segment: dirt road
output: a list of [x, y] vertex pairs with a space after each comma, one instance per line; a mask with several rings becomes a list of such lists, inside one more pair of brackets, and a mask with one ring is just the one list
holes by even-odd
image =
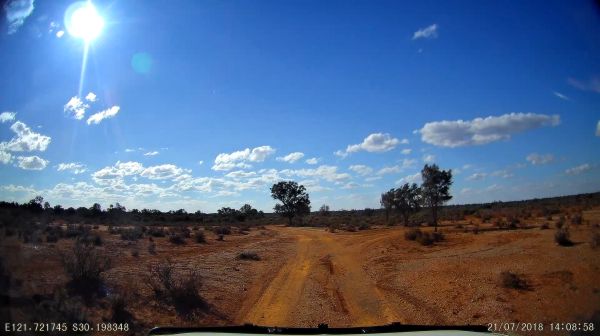
[[[291, 241], [289, 252], [275, 258], [279, 265], [253, 282], [241, 303], [233, 322], [272, 326], [309, 327], [324, 323], [337, 327], [379, 325], [395, 322], [410, 324], [473, 324], [484, 325], [489, 322], [518, 321], [537, 321], [547, 323], [566, 315], [575, 320], [585, 319], [598, 308], [598, 263], [593, 251], [583, 244], [570, 249], [557, 247], [552, 240], [552, 232], [535, 230], [516, 232], [499, 231], [476, 235], [457, 232], [449, 234], [446, 241], [436, 246], [424, 247], [403, 238], [404, 228], [385, 228], [352, 233], [346, 232], [330, 233], [321, 228], [272, 227], [279, 238]], [[528, 291], [515, 291], [498, 286], [498, 275], [506, 269], [522, 275], [533, 287]], [[582, 231], [574, 231], [577, 239], [583, 240], [589, 235]], [[577, 302], [577, 306], [565, 303], [565, 294], [570, 298], [568, 302]], [[559, 281], [557, 275], [570, 275]], [[540, 264], [539, 259], [542, 254], [545, 261]]]
[[402, 320], [396, 309], [397, 303], [389, 302], [388, 298], [381, 292], [362, 266], [364, 247], [368, 248], [374, 241], [368, 239], [361, 242], [360, 246], [348, 245], [349, 241], [339, 236], [335, 237], [322, 229], [306, 228], [278, 228], [280, 234], [296, 238], [295, 252], [290, 259], [269, 282], [257, 288], [240, 312], [237, 321], [262, 325], [285, 326], [300, 326], [315, 325], [322, 322], [338, 325], [374, 325]]

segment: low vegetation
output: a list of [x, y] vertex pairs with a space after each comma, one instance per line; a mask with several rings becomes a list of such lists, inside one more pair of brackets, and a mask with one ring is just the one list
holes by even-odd
[[245, 260], [250, 260], [257, 261], [262, 260], [256, 252], [247, 251], [243, 251], [245, 252], [241, 252], [238, 256], [238, 259]]
[[417, 228], [412, 228], [405, 232], [405, 239], [407, 240], [416, 241], [424, 246], [428, 246], [432, 245], [437, 242], [444, 241], [444, 234], [438, 231], [431, 232], [423, 231]]
[[148, 283], [157, 300], [172, 305], [178, 313], [184, 318], [191, 319], [195, 317], [200, 313], [207, 311], [209, 306], [200, 293], [200, 289], [202, 285], [202, 279], [198, 272], [192, 270], [186, 271], [177, 270], [169, 259], [149, 268]]
[[528, 289], [528, 285], [526, 281], [520, 276], [514, 273], [507, 271], [503, 271], [500, 275], [500, 282], [503, 287], [513, 289], [523, 290]]
[[108, 270], [111, 264], [110, 259], [100, 253], [100, 251], [94, 246], [78, 240], [74, 245], [70, 253], [63, 254], [61, 259], [66, 273], [69, 278], [68, 287], [74, 293], [83, 297], [88, 303], [97, 296], [104, 296], [103, 290], [104, 280], [102, 274], [104, 271]]
[[570, 238], [570, 233], [567, 227], [562, 227], [557, 229], [554, 236], [555, 242], [561, 246], [571, 246], [574, 244], [573, 243]]

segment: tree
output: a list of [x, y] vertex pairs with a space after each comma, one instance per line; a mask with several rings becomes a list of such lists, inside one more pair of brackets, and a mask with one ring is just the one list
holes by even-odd
[[389, 214], [393, 207], [394, 191], [394, 189], [391, 189], [391, 190], [382, 194], [381, 195], [380, 203], [381, 205], [385, 210], [386, 218], [386, 222], [390, 221], [389, 220]]
[[98, 203], [94, 203], [90, 209], [89, 209], [92, 216], [97, 217], [101, 215], [102, 213], [102, 209], [100, 204]]
[[248, 218], [254, 218], [258, 216], [258, 211], [248, 204], [244, 204], [240, 209], [239, 212]]
[[421, 189], [414, 183], [411, 185], [407, 183], [396, 189], [391, 189], [394, 191], [392, 200], [393, 208], [401, 214], [404, 220], [405, 227], [409, 225], [409, 218], [410, 214], [416, 212], [420, 209], [421, 201]]
[[279, 200], [282, 204], [276, 204], [274, 208], [275, 212], [279, 214], [283, 217], [287, 217], [289, 221], [289, 225], [291, 226], [293, 217], [310, 213], [310, 203], [309, 196], [306, 192], [306, 188], [293, 181], [282, 181], [275, 184], [271, 187], [271, 195], [273, 199]]
[[330, 212], [330, 207], [328, 205], [324, 204], [320, 207], [319, 212], [322, 216], [329, 216]]
[[229, 207], [223, 207], [217, 211], [218, 215], [222, 217], [232, 218], [236, 216], [237, 214], [237, 210], [234, 209]]
[[43, 209], [43, 202], [44, 200], [42, 196], [36, 196], [34, 199], [30, 200], [26, 206], [28, 208], [33, 212], [41, 212]]
[[450, 187], [452, 184], [452, 171], [440, 170], [436, 164], [428, 165], [426, 164], [421, 172], [423, 182], [422, 185], [422, 193], [424, 204], [431, 209], [432, 219], [433, 224], [435, 227], [435, 231], [437, 231], [437, 212], [439, 207], [452, 198], [450, 194]]

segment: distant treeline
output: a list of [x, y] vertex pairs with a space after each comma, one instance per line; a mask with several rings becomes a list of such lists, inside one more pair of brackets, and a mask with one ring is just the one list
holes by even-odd
[[[273, 213], [266, 213], [257, 210], [247, 204], [238, 209], [227, 207], [220, 208], [217, 213], [189, 212], [183, 209], [168, 211], [164, 212], [156, 209], [127, 209], [118, 203], [104, 208], [98, 203], [94, 203], [91, 207], [65, 208], [60, 205], [52, 206], [39, 195], [28, 202], [22, 203], [0, 201], [0, 220], [4, 225], [26, 218], [42, 220], [47, 222], [61, 220], [67, 223], [105, 224], [114, 225], [139, 223], [145, 225], [157, 224], [162, 225], [168, 225], [180, 223], [193, 224], [210, 224], [244, 222], [259, 222], [263, 224], [277, 222], [277, 215]], [[600, 192], [548, 198], [506, 202], [499, 201], [479, 204], [449, 205], [443, 206], [440, 210], [440, 220], [461, 220], [468, 216], [476, 216], [481, 218], [492, 215], [498, 215], [526, 217], [537, 216], [549, 216], [561, 213], [568, 209], [575, 211], [581, 211], [600, 205]], [[320, 217], [372, 217], [385, 218], [385, 209], [370, 209], [372, 208], [332, 211], [328, 206], [312, 212], [303, 220], [304, 224], [316, 223]], [[420, 222], [427, 222], [426, 208], [411, 216], [411, 221]], [[395, 224], [400, 220], [393, 216], [386, 224]]]

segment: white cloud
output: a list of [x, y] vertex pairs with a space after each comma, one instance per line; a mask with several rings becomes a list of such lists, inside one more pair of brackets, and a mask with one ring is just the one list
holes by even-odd
[[503, 188], [502, 186], [495, 184], [488, 186], [485, 190], [488, 192], [494, 192], [502, 190]]
[[545, 154], [543, 155], [535, 153], [530, 153], [526, 158], [527, 161], [534, 165], [541, 165], [550, 163], [554, 161], [554, 156], [551, 154]]
[[307, 190], [309, 193], [318, 192], [328, 191], [332, 189], [331, 188], [325, 187], [319, 184], [319, 180], [313, 179], [309, 179], [307, 180], [303, 180], [299, 182], [299, 184], [304, 186], [308, 189]]
[[365, 165], [352, 165], [348, 168], [351, 170], [363, 176], [371, 174], [373, 171], [374, 170], [370, 167]]
[[64, 34], [65, 32], [62, 30], [60, 30], [56, 32], [56, 36], [57, 38], [61, 38]]
[[568, 81], [569, 84], [574, 87], [584, 91], [590, 91], [598, 93], [600, 93], [600, 78], [598, 77], [593, 77], [586, 81], [578, 80], [573, 78], [569, 78]]
[[570, 100], [569, 97], [568, 97], [565, 95], [555, 91], [553, 91], [553, 94], [557, 97], [564, 100]]
[[501, 140], [506, 140], [510, 139], [511, 135], [528, 130], [545, 126], [557, 126], [560, 122], [560, 118], [557, 114], [551, 116], [547, 115], [530, 113], [511, 113], [500, 116], [491, 116], [484, 118], [478, 118], [468, 121], [459, 120], [453, 121], [439, 121], [426, 123], [419, 131], [422, 141], [438, 146], [447, 147], [454, 147], [474, 145], [481, 145]]
[[438, 26], [437, 24], [433, 24], [429, 26], [428, 27], [417, 30], [413, 35], [413, 40], [422, 39], [420, 38], [429, 39], [435, 38], [438, 36], [437, 29], [438, 31]]
[[0, 123], [3, 123], [8, 121], [12, 121], [15, 119], [16, 113], [14, 112], [2, 112], [0, 115]]
[[490, 176], [500, 177], [505, 178], [509, 178], [514, 176], [515, 175], [506, 170], [499, 170], [491, 173]]
[[203, 165], [204, 161], [203, 160], [199, 160], [201, 161], [198, 161], [198, 165]]
[[185, 172], [189, 173], [189, 171], [183, 169], [176, 166], [172, 164], [161, 164], [163, 165], [152, 166], [145, 169], [140, 173], [141, 176], [150, 179], [157, 180], [168, 179], [172, 179]]
[[30, 16], [34, 9], [34, 0], [8, 0], [4, 5], [4, 9], [6, 13], [6, 17], [8, 25], [8, 34], [12, 34], [16, 32], [24, 23], [26, 19]]
[[396, 173], [402, 172], [405, 169], [413, 167], [416, 163], [417, 161], [413, 159], [403, 159], [401, 165], [387, 166], [381, 169], [377, 172], [377, 175], [382, 175]]
[[243, 178], [247, 178], [251, 177], [256, 176], [256, 173], [251, 171], [249, 172], [240, 170], [238, 171], [233, 171], [225, 175], [227, 177], [236, 179]]
[[360, 184], [359, 184], [355, 182], [349, 182], [345, 184], [340, 188], [343, 189], [354, 189], [360, 187]]
[[89, 92], [86, 96], [85, 98], [87, 101], [94, 102], [97, 100], [97, 97], [95, 93], [91, 92]]
[[599, 120], [596, 126], [596, 130], [595, 135], [600, 137], [600, 120]]
[[404, 149], [400, 151], [402, 152], [401, 153], [404, 155], [409, 155], [412, 151], [412, 149]]
[[300, 152], [294, 152], [282, 157], [277, 157], [276, 160], [291, 163], [293, 163], [303, 158], [304, 157], [304, 153]]
[[6, 151], [0, 150], [0, 163], [5, 164], [7, 164], [11, 162], [12, 160], [12, 156], [10, 153]]
[[422, 176], [420, 172], [417, 172], [417, 173], [410, 175], [404, 177], [395, 182], [397, 183], [395, 184], [400, 184], [411, 183], [409, 184], [415, 183], [420, 184], [422, 181]]
[[585, 172], [590, 170], [591, 169], [591, 165], [586, 163], [575, 167], [570, 168], [565, 171], [566, 174], [573, 175], [577, 175]]
[[141, 173], [145, 169], [141, 163], [131, 161], [127, 162], [123, 162], [117, 161], [117, 163], [113, 166], [106, 167], [96, 172], [92, 173], [92, 177], [95, 182], [99, 184], [109, 184], [121, 182], [125, 176], [131, 176], [136, 175]]
[[84, 118], [86, 111], [90, 106], [89, 105], [84, 103], [79, 97], [75, 96], [74, 96], [64, 105], [63, 109], [65, 113], [67, 113], [71, 114], [74, 119], [80, 120]]
[[251, 150], [247, 148], [243, 150], [230, 153], [219, 153], [215, 159], [212, 169], [218, 171], [225, 171], [237, 168], [249, 168], [252, 166], [248, 164], [245, 161], [256, 162], [263, 162], [267, 157], [275, 152], [275, 149], [269, 146], [260, 146]]
[[435, 161], [435, 156], [430, 154], [426, 155], [424, 155], [422, 159], [423, 159], [423, 162], [427, 163], [431, 163]]
[[121, 107], [117, 106], [113, 106], [105, 110], [94, 114], [90, 116], [87, 120], [87, 124], [89, 125], [93, 123], [93, 124], [97, 124], [101, 122], [102, 120], [116, 116], [119, 112]]
[[251, 162], [262, 162], [269, 156], [275, 153], [275, 149], [269, 146], [261, 146], [259, 147], [253, 148], [249, 155], [247, 159]]
[[47, 165], [49, 161], [43, 159], [37, 156], [28, 156], [26, 157], [20, 156], [16, 158], [18, 162], [18, 167], [19, 167], [26, 170], [40, 170], [44, 169]]
[[57, 171], [68, 171], [74, 174], [79, 174], [83, 173], [87, 170], [85, 165], [80, 163], [59, 163], [57, 166]]
[[146, 156], [155, 156], [159, 154], [159, 152], [157, 151], [149, 151], [151, 152], [147, 152], [142, 155]]
[[383, 168], [380, 169], [377, 173], [377, 175], [383, 175], [387, 174], [398, 173], [402, 171], [402, 168], [398, 165], [394, 165], [396, 166], [387, 166]]
[[395, 148], [399, 144], [407, 144], [408, 140], [406, 139], [400, 140], [396, 138], [392, 138], [390, 134], [384, 133], [374, 133], [367, 136], [361, 144], [348, 145], [345, 151], [339, 150], [334, 153], [336, 155], [343, 158], [347, 156], [349, 153], [353, 153], [361, 151], [374, 152], [380, 153], [389, 151]]
[[[314, 165], [318, 163], [319, 161], [319, 159], [315, 157], [311, 158], [310, 158], [305, 161], [307, 164]], [[600, 121], [599, 124], [600, 126]]]
[[334, 152], [334, 156], [335, 155], [339, 157], [344, 158], [348, 156], [348, 153], [342, 150], [338, 150]]
[[486, 177], [487, 175], [487, 173], [473, 173], [473, 174], [467, 177], [466, 180], [471, 181], [480, 180]]
[[17, 135], [8, 142], [4, 142], [0, 143], [0, 150], [14, 151], [18, 152], [25, 151], [45, 151], [51, 141], [50, 137], [32, 131], [27, 125], [20, 121], [16, 121], [10, 128]]
[[339, 173], [336, 166], [321, 165], [315, 169], [306, 169], [292, 170], [286, 169], [279, 172], [283, 175], [292, 176], [307, 177], [323, 179], [330, 182], [334, 182], [338, 183], [347, 180], [351, 178], [350, 174], [344, 173]]

